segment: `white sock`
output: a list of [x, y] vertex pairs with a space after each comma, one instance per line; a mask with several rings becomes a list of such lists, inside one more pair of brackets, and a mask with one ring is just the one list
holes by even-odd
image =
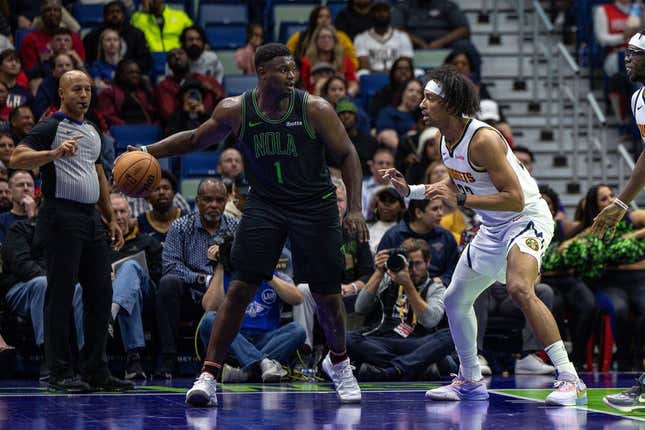
[[570, 361], [563, 342], [564, 341], [560, 340], [548, 346], [544, 349], [547, 354], [559, 373], [566, 372], [574, 375], [578, 377], [577, 373], [573, 365]]
[[464, 367], [460, 365], [460, 373], [463, 378], [469, 381], [478, 381], [482, 379], [481, 368], [478, 362], [475, 366], [469, 367]]
[[111, 311], [112, 319], [115, 320], [121, 308], [121, 306], [120, 305], [116, 303], [112, 303], [111, 307]]

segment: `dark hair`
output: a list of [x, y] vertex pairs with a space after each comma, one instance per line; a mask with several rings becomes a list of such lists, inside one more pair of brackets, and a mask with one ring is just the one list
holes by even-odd
[[524, 146], [519, 145], [512, 148], [513, 153], [514, 152], [520, 152], [528, 154], [531, 161], [532, 162], [536, 161], [535, 160], [534, 155], [531, 150]]
[[105, 4], [103, 10], [104, 19], [107, 13], [107, 10], [113, 6], [118, 6], [123, 14], [123, 15], [127, 17], [127, 10], [124, 3], [120, 0], [114, 0]]
[[454, 60], [454, 59], [460, 55], [464, 55], [466, 58], [468, 62], [471, 69], [472, 70], [474, 63], [470, 53], [464, 50], [457, 49], [452, 51], [451, 51], [445, 59], [443, 64], [446, 65], [451, 65]]
[[387, 153], [393, 157], [394, 159], [395, 157], [395, 155], [393, 151], [388, 147], [383, 145], [379, 145], [376, 149], [371, 158], [373, 160], [376, 155], [380, 153]]
[[305, 30], [300, 32], [300, 36], [297, 44], [295, 48], [293, 53], [295, 57], [302, 57], [305, 53], [306, 47], [311, 41], [312, 36], [318, 24], [317, 20], [319, 14], [322, 9], [329, 9], [328, 5], [320, 5], [313, 8], [310, 13], [308, 20], [307, 26]]
[[120, 85], [124, 84], [123, 83], [123, 76], [126, 67], [131, 65], [133, 64], [140, 68], [140, 66], [132, 59], [124, 59], [118, 62], [114, 76], [114, 82]]
[[17, 174], [21, 173], [28, 174], [34, 181], [34, 175], [32, 171], [25, 169], [11, 169], [13, 170], [9, 170], [8, 178], [8, 182], [11, 183], [11, 179]]
[[207, 36], [205, 30], [199, 25], [194, 24], [190, 26], [183, 29], [180, 35], [180, 42], [182, 47], [186, 46], [185, 45], [186, 39], [186, 34], [187, 32], [192, 30], [198, 32], [201, 38], [204, 43], [207, 43]]
[[539, 185], [539, 189], [540, 193], [546, 195], [553, 203], [556, 208], [556, 209], [560, 207], [561, 203], [560, 198], [558, 194], [554, 189], [549, 186], [545, 184], [541, 184], [543, 185]]
[[449, 112], [456, 116], [474, 116], [479, 110], [480, 106], [479, 95], [472, 81], [458, 72], [453, 66], [446, 65], [433, 69], [428, 72], [427, 80], [433, 80], [437, 81], [441, 84], [444, 95], [443, 100]]
[[326, 80], [321, 89], [321, 96], [326, 99], [327, 99], [327, 95], [330, 86], [333, 81], [338, 81], [342, 82], [345, 88], [346, 91], [348, 87], [347, 81], [343, 78], [343, 77], [335, 75]]
[[264, 35], [264, 28], [260, 23], [254, 22], [255, 23], [250, 23], [247, 25], [246, 34], [246, 43], [249, 43], [251, 38], [253, 37], [253, 33], [255, 28], [259, 28], [262, 29]]
[[256, 69], [262, 66], [266, 63], [272, 60], [277, 57], [286, 56], [293, 56], [291, 52], [286, 45], [279, 43], [268, 43], [261, 46], [257, 48], [255, 55], [255, 61]]
[[168, 170], [164, 169], [162, 169], [161, 174], [161, 178], [164, 179], [168, 180], [174, 193], [178, 192], [177, 191], [177, 179], [175, 175]]
[[16, 50], [12, 49], [7, 49], [0, 52], [0, 63], [2, 63], [5, 59], [10, 58], [15, 58], [22, 63], [22, 61]]
[[430, 252], [428, 242], [422, 239], [416, 238], [408, 238], [401, 243], [400, 248], [404, 249], [409, 257], [409, 254], [418, 251], [422, 251], [423, 259], [427, 262], [430, 258]]
[[66, 35], [70, 35], [70, 36], [74, 33], [68, 28], [64, 27], [60, 27], [56, 29], [55, 29], [51, 35], [53, 39], [54, 36], [65, 34]]
[[33, 116], [33, 113], [29, 105], [20, 105], [22, 106], [18, 106], [11, 110], [9, 116], [9, 123], [10, 123], [15, 119], [18, 114], [20, 110], [25, 108], [29, 109]]
[[406, 215], [406, 219], [410, 222], [415, 221], [417, 218], [415, 211], [418, 209], [424, 212], [429, 204], [430, 204], [431, 200], [427, 199], [422, 200], [410, 200], [408, 205], [408, 209]]
[[600, 210], [598, 203], [598, 192], [600, 188], [605, 187], [610, 188], [609, 185], [602, 183], [594, 185], [590, 188], [585, 196], [582, 214], [582, 221], [583, 229], [592, 225], [595, 217], [599, 214]]
[[397, 87], [394, 81], [394, 76], [395, 70], [401, 62], [406, 62], [409, 64], [412, 77], [414, 77], [414, 64], [412, 59], [408, 57], [398, 57], [393, 63], [390, 69], [389, 76], [390, 84], [393, 88]]

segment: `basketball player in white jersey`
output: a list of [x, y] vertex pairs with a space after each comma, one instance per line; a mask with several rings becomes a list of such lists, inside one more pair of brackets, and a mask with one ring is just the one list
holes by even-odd
[[387, 169], [383, 172], [402, 194], [412, 199], [439, 198], [449, 207], [466, 206], [476, 211], [482, 217], [482, 225], [475, 237], [462, 253], [444, 298], [444, 302], [452, 336], [460, 359], [460, 371], [452, 384], [428, 391], [425, 398], [432, 400], [487, 400], [488, 394], [477, 358], [476, 335], [477, 327], [473, 304], [478, 296], [496, 281], [505, 283], [514, 302], [520, 307], [538, 338], [544, 343], [546, 351], [558, 372], [554, 391], [547, 396], [546, 403], [556, 405], [586, 404], [586, 388], [569, 359], [552, 314], [535, 294], [534, 286], [539, 274], [541, 258], [553, 235], [554, 226], [547, 203], [542, 199], [536, 183], [515, 156], [500, 132], [473, 117], [480, 107], [477, 93], [471, 82], [451, 67], [441, 67], [430, 72], [421, 107], [426, 124], [439, 128], [442, 134], [441, 149], [442, 158], [449, 171], [449, 178], [436, 184], [408, 186], [402, 175], [394, 169]]
[[[594, 221], [591, 232], [599, 237], [603, 237], [606, 231], [613, 231], [617, 223], [623, 219], [628, 208], [628, 204], [635, 198], [645, 185], [645, 151], [642, 151], [636, 163], [632, 174], [624, 188], [614, 202], [601, 211]], [[645, 84], [645, 32], [639, 32], [632, 37], [625, 52], [625, 65], [628, 77], [631, 81]], [[636, 384], [630, 389], [618, 394], [608, 395], [603, 398], [604, 403], [624, 412], [645, 411], [645, 372], [639, 378]], [[634, 93], [631, 100], [631, 108], [640, 132], [642, 142], [645, 143], [645, 86]]]

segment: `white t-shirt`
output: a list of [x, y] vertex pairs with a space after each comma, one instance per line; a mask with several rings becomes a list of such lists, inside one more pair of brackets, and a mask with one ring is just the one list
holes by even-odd
[[414, 58], [412, 43], [407, 33], [391, 28], [382, 36], [377, 34], [371, 29], [358, 34], [354, 40], [354, 45], [357, 57], [369, 57], [370, 70], [378, 72], [388, 72], [397, 58], [402, 57]]
[[215, 78], [221, 85], [222, 83], [224, 72], [223, 66], [216, 53], [212, 51], [205, 50], [197, 60], [191, 62], [191, 71]]

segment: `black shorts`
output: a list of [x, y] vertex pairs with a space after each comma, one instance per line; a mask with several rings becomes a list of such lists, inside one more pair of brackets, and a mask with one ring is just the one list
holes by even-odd
[[232, 261], [235, 279], [254, 284], [271, 280], [286, 239], [290, 240], [294, 271], [294, 279], [296, 283], [309, 283], [310, 289], [315, 292], [325, 294], [339, 293], [344, 267], [344, 258], [341, 251], [342, 235], [336, 202], [332, 200], [313, 210], [297, 210], [279, 207], [264, 202], [256, 197], [250, 196], [246, 203], [242, 218], [237, 231], [232, 251]]

